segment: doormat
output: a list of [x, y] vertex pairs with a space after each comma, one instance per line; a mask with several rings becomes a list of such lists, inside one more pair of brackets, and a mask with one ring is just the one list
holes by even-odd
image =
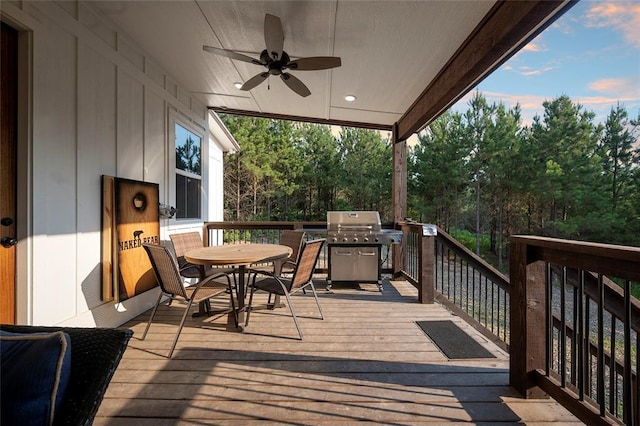
[[495, 356], [462, 330], [453, 321], [447, 320], [442, 321], [417, 321], [416, 323], [425, 333], [440, 349], [448, 358], [453, 359], [490, 358], [495, 358]]

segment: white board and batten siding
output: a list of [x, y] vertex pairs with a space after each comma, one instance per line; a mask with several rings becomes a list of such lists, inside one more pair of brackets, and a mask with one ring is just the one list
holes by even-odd
[[19, 244], [17, 268], [17, 322], [24, 324], [114, 327], [124, 323], [153, 306], [157, 292], [150, 291], [118, 305], [101, 300], [101, 175], [108, 175], [159, 183], [161, 202], [174, 205], [169, 187], [175, 179], [171, 162], [174, 142], [172, 128], [175, 117], [201, 129], [203, 134], [203, 186], [203, 220], [189, 222], [161, 219], [161, 237], [166, 238], [170, 232], [181, 229], [202, 229], [202, 221], [222, 219], [222, 158], [230, 141], [217, 141], [208, 126], [219, 126], [219, 120], [212, 120], [206, 106], [190, 96], [182, 86], [160, 68], [124, 34], [114, 29], [91, 9], [89, 2], [17, 2], [5, 1], [1, 4], [3, 20], [27, 36], [30, 54], [29, 75], [21, 75], [28, 88], [21, 100], [28, 108], [28, 154], [19, 166], [28, 170], [26, 182], [20, 182], [19, 209], [26, 212], [24, 232]]

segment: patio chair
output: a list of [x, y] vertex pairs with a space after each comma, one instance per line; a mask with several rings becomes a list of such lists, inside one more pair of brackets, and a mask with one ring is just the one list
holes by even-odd
[[[189, 279], [202, 279], [213, 275], [217, 275], [221, 273], [231, 274], [233, 277], [234, 285], [237, 291], [237, 283], [234, 268], [213, 267], [210, 265], [198, 265], [187, 262], [184, 256], [190, 250], [203, 247], [203, 241], [199, 232], [186, 232], [184, 233], [169, 234], [171, 240], [179, 267], [180, 275]], [[197, 316], [202, 315], [205, 311], [210, 314], [210, 304], [207, 298], [199, 308], [199, 312], [193, 315]]]
[[[290, 295], [300, 290], [305, 290], [308, 286], [312, 290], [316, 303], [320, 313], [320, 319], [324, 319], [322, 309], [313, 282], [313, 275], [315, 267], [323, 245], [327, 239], [317, 239], [304, 243], [297, 263], [294, 265], [293, 274], [290, 279], [282, 277], [282, 275], [259, 270], [252, 270], [253, 274], [253, 278], [251, 284], [251, 291], [245, 324], [247, 327], [252, 309], [252, 304], [255, 291], [262, 290], [274, 295], [285, 296], [293, 319], [299, 335], [300, 340], [304, 339], [291, 301]], [[259, 280], [257, 279], [261, 275], [265, 277]]]
[[305, 233], [301, 231], [285, 230], [280, 234], [279, 244], [287, 246], [293, 250], [291, 255], [287, 258], [274, 261], [274, 267], [273, 271], [276, 275], [280, 275], [283, 273], [292, 273], [298, 260], [299, 255], [302, 247]]
[[[95, 328], [61, 327], [29, 326], [24, 325], [1, 325], [0, 329], [5, 332], [24, 334], [31, 333], [51, 333], [61, 331], [69, 335], [70, 341], [70, 373], [68, 387], [53, 420], [53, 425], [91, 425], [102, 401], [103, 397], [125, 351], [133, 332], [127, 329]], [[28, 419], [24, 419], [24, 424], [28, 423]]]
[[[234, 315], [236, 329], [238, 325], [238, 320], [230, 278], [228, 274], [224, 272], [209, 276], [192, 286], [185, 287], [181, 278], [177, 262], [168, 249], [164, 246], [149, 244], [142, 244], [148, 255], [161, 290], [142, 337], [144, 340], [163, 297], [167, 295], [170, 299], [169, 304], [176, 298], [183, 299], [187, 304], [168, 356], [171, 357], [176, 345], [187, 315], [193, 303], [200, 303], [220, 294], [229, 294], [231, 309]], [[213, 280], [226, 277], [227, 284]]]
[[[283, 230], [280, 236], [278, 244], [290, 247], [292, 249], [292, 253], [289, 257], [273, 261], [272, 265], [256, 266], [251, 269], [254, 271], [264, 271], [271, 272], [278, 276], [284, 273], [290, 274], [292, 273], [297, 262], [301, 247], [302, 247], [305, 233], [303, 231], [287, 230]], [[272, 294], [269, 294], [267, 305], [271, 310], [277, 305], [279, 305], [279, 296], [276, 295], [274, 303], [272, 300]]]
[[[184, 257], [187, 251], [203, 247], [203, 241], [201, 235], [197, 232], [188, 232], [184, 233], [169, 234], [172, 243], [179, 267], [180, 275], [186, 278], [192, 278], [201, 279], [204, 271], [204, 277], [206, 277], [224, 272], [225, 273], [232, 274], [236, 271], [232, 268], [214, 268], [208, 265], [206, 266], [196, 265], [188, 262]], [[235, 274], [234, 281], [235, 283]]]

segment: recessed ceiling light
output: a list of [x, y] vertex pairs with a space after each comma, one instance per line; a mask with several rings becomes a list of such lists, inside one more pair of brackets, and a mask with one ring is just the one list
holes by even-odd
[[352, 95], [347, 95], [343, 98], [348, 102], [352, 102], [356, 100], [357, 99], [356, 96]]
[[240, 89], [243, 85], [243, 83], [239, 82], [234, 82], [233, 84], [235, 88]]

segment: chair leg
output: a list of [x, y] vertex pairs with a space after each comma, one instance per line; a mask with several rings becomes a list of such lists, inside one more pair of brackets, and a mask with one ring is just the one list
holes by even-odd
[[157, 299], [151, 315], [147, 324], [144, 332], [142, 336], [141, 340], [144, 340], [150, 327], [152, 321], [155, 315], [159, 305], [162, 297], [165, 293], [160, 292]]
[[254, 294], [255, 288], [252, 284], [251, 289], [251, 291], [249, 301], [247, 307], [246, 305], [246, 310], [245, 327], [248, 325], [249, 319], [252, 309], [252, 302]]
[[312, 281], [310, 281], [310, 284], [315, 300], [319, 310], [321, 319], [324, 319], [323, 312], [317, 296], [317, 293], [314, 285]]
[[192, 305], [193, 299], [194, 298], [192, 298], [188, 300], [188, 302], [187, 307], [186, 307], [184, 312], [178, 329], [169, 353], [168, 358], [171, 358], [176, 345], [180, 334], [182, 329], [187, 315]]
[[296, 317], [293, 305], [291, 302], [291, 300], [288, 292], [285, 292], [285, 296], [287, 300], [287, 304], [288, 304], [293, 319], [299, 335], [300, 340], [303, 340], [303, 337], [302, 332], [298, 323], [297, 317]]

